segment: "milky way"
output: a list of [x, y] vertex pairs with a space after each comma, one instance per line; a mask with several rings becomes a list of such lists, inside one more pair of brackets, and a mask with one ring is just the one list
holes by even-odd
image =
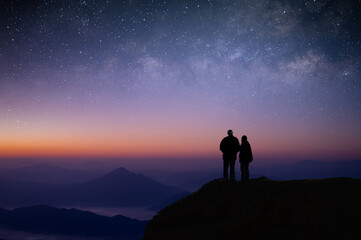
[[[60, 144], [82, 142], [82, 146], [71, 148], [67, 154], [108, 154], [129, 156], [140, 153], [151, 156], [214, 155], [218, 152], [218, 142], [231, 127], [237, 135], [247, 134], [262, 157], [306, 158], [361, 158], [361, 72], [361, 10], [361, 1], [253, 1], [249, 0], [141, 1], [90, 1], [1, 1], [0, 28], [0, 118], [1, 125], [0, 152], [4, 155], [28, 155], [63, 151]], [[95, 145], [100, 148], [93, 153], [91, 149]]]

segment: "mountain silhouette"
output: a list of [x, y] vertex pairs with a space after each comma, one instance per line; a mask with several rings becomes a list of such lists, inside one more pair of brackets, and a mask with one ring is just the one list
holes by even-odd
[[0, 190], [1, 194], [0, 201], [0, 205], [4, 207], [17, 207], [27, 205], [34, 205], [45, 204], [60, 207], [67, 206], [82, 207], [94, 206], [105, 207], [148, 207], [160, 202], [164, 202], [172, 198], [176, 199], [176, 196], [180, 194], [187, 194], [187, 191], [177, 187], [167, 186], [141, 174], [136, 174], [131, 172], [124, 168], [118, 168], [104, 175], [85, 182], [65, 185], [58, 185], [35, 182], [30, 182], [10, 180], [0, 180]]
[[205, 185], [198, 191], [165, 208], [148, 223], [143, 240], [184, 239], [210, 239], [241, 240], [260, 239], [264, 240], [273, 239], [294, 239], [298, 240], [311, 239], [345, 239], [352, 240], [361, 239], [361, 179], [338, 178], [307, 180], [277, 181], [272, 181], [265, 178], [253, 179], [246, 183], [217, 180], [212, 181]]
[[280, 180], [297, 179], [308, 179], [323, 178], [340, 177], [361, 178], [361, 160], [346, 160], [344, 161], [302, 161], [290, 164], [286, 164], [275, 167], [276, 166], [259, 168], [255, 174], [263, 174], [263, 176], [267, 176], [268, 178]]
[[16, 206], [20, 206], [25, 203], [29, 203], [30, 199], [29, 198], [35, 194], [33, 193], [37, 193], [51, 190], [56, 186], [50, 184], [35, 182], [26, 181], [6, 180], [0, 179], [0, 206], [7, 206], [11, 207]]
[[19, 230], [34, 233], [65, 235], [93, 236], [106, 237], [117, 237], [117, 239], [139, 239], [142, 237], [147, 221], [141, 221], [129, 218], [119, 215], [112, 217], [108, 217], [95, 214], [91, 212], [74, 209], [60, 209], [44, 205], [19, 208], [12, 210], [0, 209], [0, 225], [4, 228], [14, 230]]
[[23, 167], [15, 168], [0, 168], [0, 174], [1, 178], [6, 180], [28, 182], [35, 182], [58, 185], [84, 182], [90, 180], [103, 174], [102, 171], [88, 170], [80, 170], [65, 168], [43, 163], [39, 164], [35, 164]]
[[51, 190], [42, 192], [32, 198], [30, 202], [35, 203], [43, 203], [58, 206], [113, 206], [124, 207], [149, 206], [169, 198], [175, 195], [186, 192], [186, 191], [180, 188], [164, 185], [150, 178], [140, 174], [136, 174], [129, 171], [124, 168], [118, 168], [105, 175], [83, 183], [64, 186]]

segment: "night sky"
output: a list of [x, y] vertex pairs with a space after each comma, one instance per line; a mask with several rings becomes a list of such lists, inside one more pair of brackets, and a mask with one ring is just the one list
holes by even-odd
[[255, 158], [265, 162], [277, 159], [291, 162], [302, 159], [331, 160], [361, 159], [361, 1], [327, 0], [302, 1], [204, 0], [192, 0], [74, 1], [0, 1], [0, 157], [75, 157], [159, 158], [158, 162], [142, 162], [148, 164], [160, 164], [167, 158], [178, 158], [178, 162], [168, 163], [182, 165], [183, 158], [220, 158], [219, 143], [229, 129], [233, 129], [235, 136], [247, 135], [253, 149]]

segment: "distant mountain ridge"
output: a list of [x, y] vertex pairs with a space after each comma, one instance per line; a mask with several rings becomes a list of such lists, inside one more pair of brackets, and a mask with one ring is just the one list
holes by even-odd
[[108, 237], [117, 237], [117, 239], [139, 239], [142, 237], [147, 221], [141, 221], [129, 218], [119, 215], [112, 217], [108, 217], [95, 214], [91, 212], [74, 209], [60, 209], [44, 205], [19, 208], [12, 210], [0, 209], [0, 225], [2, 228], [25, 231], [33, 233], [53, 234], [62, 235], [74, 235]]
[[0, 175], [2, 179], [15, 181], [19, 181], [26, 182], [24, 181], [32, 182], [36, 182], [50, 184], [59, 185], [77, 183], [88, 181], [105, 173], [101, 171], [89, 170], [79, 170], [61, 167], [43, 163], [41, 165], [40, 163], [23, 167], [15, 168], [0, 168]]
[[5, 180], [0, 179], [0, 206], [5, 206], [12, 207], [21, 206], [25, 204], [29, 204], [30, 202], [29, 197], [34, 195], [34, 193], [37, 193], [50, 190], [54, 188], [55, 185], [36, 182], [17, 181]]
[[[310, 179], [340, 177], [361, 178], [361, 160], [328, 161], [315, 161], [309, 160], [291, 163], [278, 164], [274, 164], [267, 166], [262, 166], [258, 165], [258, 159], [255, 159], [253, 163], [250, 166], [251, 177], [254, 178], [265, 176], [270, 179], [279, 180]], [[145, 173], [158, 181], [171, 184], [190, 191], [196, 191], [206, 183], [222, 176], [221, 161], [218, 169], [208, 169], [189, 171], [183, 171], [167, 173], [163, 171], [159, 173], [149, 171]], [[236, 166], [236, 178], [240, 179], [239, 163], [237, 161]]]
[[143, 240], [165, 240], [202, 239], [213, 240], [222, 239], [226, 240], [277, 239], [313, 240], [326, 239], [338, 239], [357, 240], [361, 239], [361, 179], [340, 178], [282, 181], [272, 181], [265, 178], [258, 178], [246, 183], [215, 180], [204, 185], [200, 190], [169, 206], [161, 211], [148, 223]]
[[[165, 185], [143, 175], [133, 173], [123, 168], [118, 168], [109, 173], [86, 182], [61, 186], [48, 186], [43, 184], [35, 183], [0, 181], [0, 190], [3, 194], [0, 199], [1, 206], [18, 206], [27, 205], [46, 204], [54, 206], [88, 206], [117, 207], [127, 207], [150, 206], [166, 200], [174, 196], [187, 192], [180, 188]], [[23, 187], [28, 184], [29, 188]]]
[[58, 205], [63, 204], [71, 204], [89, 206], [148, 206], [168, 198], [174, 195], [185, 192], [185, 190], [175, 187], [165, 185], [143, 175], [130, 172], [124, 168], [118, 168], [103, 176], [89, 181], [87, 182], [63, 187], [47, 192], [46, 196], [44, 201], [49, 201], [49, 203]]
[[286, 164], [278, 166], [264, 167], [256, 169], [255, 174], [260, 175], [266, 176], [271, 179], [283, 180], [298, 179], [310, 179], [323, 178], [342, 177], [357, 178], [361, 178], [361, 160], [330, 161], [315, 161], [309, 160], [307, 161], [302, 161], [291, 164]]

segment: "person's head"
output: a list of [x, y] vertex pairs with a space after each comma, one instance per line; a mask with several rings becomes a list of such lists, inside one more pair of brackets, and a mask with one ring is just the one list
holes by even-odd
[[242, 142], [246, 142], [247, 140], [247, 136], [245, 135], [243, 135], [241, 139]]
[[233, 131], [231, 129], [227, 131], [227, 133], [229, 136], [233, 136]]

